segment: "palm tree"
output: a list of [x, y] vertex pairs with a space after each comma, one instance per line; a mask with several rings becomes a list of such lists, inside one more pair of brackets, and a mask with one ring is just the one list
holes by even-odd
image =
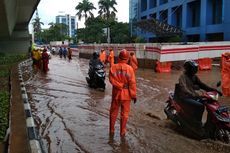
[[116, 11], [115, 5], [117, 5], [117, 4], [116, 0], [99, 0], [98, 4], [99, 6], [99, 10], [98, 12], [101, 17], [107, 20], [111, 19], [115, 19], [117, 10]]
[[37, 9], [36, 12], [36, 17], [34, 18], [32, 23], [35, 36], [36, 39], [40, 39], [42, 28], [41, 30], [41, 25], [44, 25], [44, 23], [40, 21], [42, 19], [40, 18], [39, 17]]
[[80, 21], [83, 16], [85, 18], [85, 22], [87, 20], [88, 16], [93, 17], [94, 17], [93, 13], [91, 11], [95, 9], [96, 9], [93, 4], [94, 3], [89, 2], [89, 0], [82, 0], [82, 2], [79, 2], [77, 6], [74, 8], [78, 11], [76, 15], [77, 15]]
[[110, 20], [115, 20], [117, 9], [116, 11], [115, 5], [117, 5], [117, 4], [116, 0], [99, 0], [98, 4], [99, 6], [99, 10], [98, 12], [101, 17], [106, 20], [107, 24], [107, 42], [110, 43], [110, 34], [109, 30], [110, 24], [109, 25]]

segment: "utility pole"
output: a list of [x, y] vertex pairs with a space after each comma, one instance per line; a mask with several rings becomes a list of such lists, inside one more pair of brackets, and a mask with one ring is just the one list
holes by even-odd
[[107, 27], [107, 43], [110, 44], [111, 43], [110, 34], [110, 27]]

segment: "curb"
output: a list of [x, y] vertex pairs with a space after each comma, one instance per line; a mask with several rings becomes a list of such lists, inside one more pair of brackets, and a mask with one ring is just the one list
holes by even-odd
[[29, 59], [24, 61], [20, 63], [19, 63], [18, 67], [19, 77], [21, 92], [24, 105], [24, 109], [26, 116], [26, 120], [27, 132], [29, 140], [30, 148], [32, 153], [41, 153], [45, 152], [40, 148], [42, 148], [36, 130], [36, 126], [35, 126], [33, 117], [31, 111], [30, 105], [29, 103], [27, 94], [25, 86], [22, 75], [22, 71], [21, 67], [26, 64], [30, 62], [31, 60]]

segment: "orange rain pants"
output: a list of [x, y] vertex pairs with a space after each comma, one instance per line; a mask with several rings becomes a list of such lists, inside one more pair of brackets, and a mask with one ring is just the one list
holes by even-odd
[[135, 73], [138, 68], [138, 63], [137, 59], [135, 55], [131, 55], [133, 56], [130, 56], [130, 65], [133, 69]]
[[103, 49], [100, 54], [100, 57], [99, 57], [102, 63], [105, 64], [106, 60], [106, 53]]
[[127, 64], [127, 60], [121, 60], [123, 61], [118, 61], [118, 64], [114, 64], [110, 69], [109, 78], [110, 81], [113, 86], [112, 93], [112, 101], [110, 109], [110, 134], [114, 134], [115, 130], [115, 124], [119, 109], [121, 106], [120, 126], [120, 136], [125, 136], [126, 130], [126, 125], [128, 118], [128, 117], [130, 110], [130, 103], [132, 98], [136, 98], [136, 84], [135, 75], [132, 67]]
[[126, 123], [127, 123], [130, 110], [130, 100], [125, 101], [113, 100], [112, 101], [110, 111], [110, 133], [114, 133], [115, 131], [115, 125], [116, 119], [118, 115], [119, 109], [119, 107], [121, 107], [120, 118], [120, 135], [123, 136], [125, 135], [126, 131]]
[[226, 53], [228, 52], [222, 54], [221, 62], [221, 65], [222, 69], [221, 69], [222, 85], [222, 91], [224, 96], [230, 96], [230, 53]]
[[115, 51], [111, 50], [109, 55], [108, 58], [108, 62], [110, 63], [110, 67], [112, 67], [114, 63], [114, 52]]

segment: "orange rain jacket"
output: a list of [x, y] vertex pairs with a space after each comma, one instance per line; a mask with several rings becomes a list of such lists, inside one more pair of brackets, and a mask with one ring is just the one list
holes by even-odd
[[115, 51], [111, 50], [109, 55], [108, 58], [108, 62], [110, 63], [110, 67], [112, 67], [114, 64], [114, 52]]
[[131, 55], [133, 56], [130, 56], [130, 66], [133, 68], [134, 72], [138, 69], [138, 63], [137, 59], [135, 55]]
[[128, 61], [124, 60], [121, 60], [123, 61], [119, 61], [118, 63], [113, 65], [110, 69], [109, 79], [112, 85], [113, 85], [112, 94], [112, 99], [119, 100], [131, 100], [132, 98], [136, 98], [136, 81], [134, 72], [132, 67], [125, 63]]
[[223, 95], [226, 96], [230, 96], [230, 53], [226, 53], [228, 52], [222, 54], [221, 63], [222, 68], [221, 71], [222, 83], [222, 87]]
[[102, 63], [105, 64], [106, 58], [106, 53], [103, 49], [103, 51], [101, 51], [100, 56], [101, 57], [99, 57]]

